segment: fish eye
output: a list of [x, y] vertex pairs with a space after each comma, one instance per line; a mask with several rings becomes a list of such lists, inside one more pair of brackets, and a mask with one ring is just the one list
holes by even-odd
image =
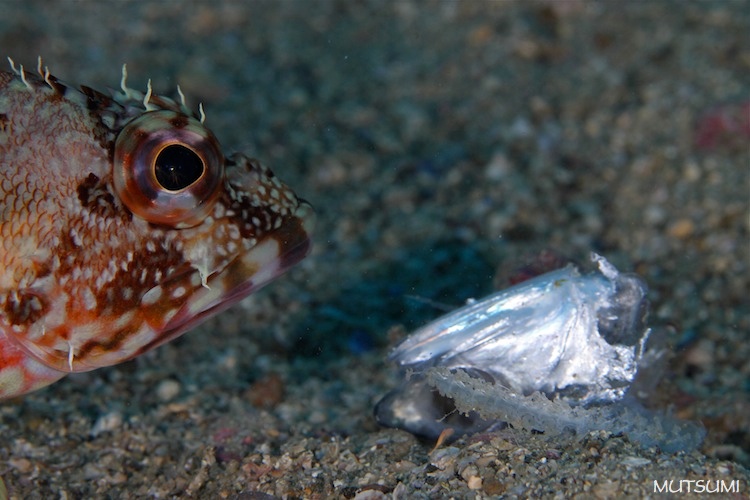
[[200, 156], [188, 147], [182, 145], [172, 144], [161, 150], [156, 156], [154, 163], [154, 174], [159, 184], [166, 189], [172, 191], [178, 191], [187, 188], [199, 179], [205, 170], [205, 166]]
[[121, 200], [133, 214], [152, 223], [181, 228], [197, 225], [207, 216], [217, 199], [224, 176], [224, 159], [216, 137], [196, 119], [173, 111], [161, 110], [142, 114], [125, 125], [118, 135], [115, 143], [113, 179], [115, 190]]

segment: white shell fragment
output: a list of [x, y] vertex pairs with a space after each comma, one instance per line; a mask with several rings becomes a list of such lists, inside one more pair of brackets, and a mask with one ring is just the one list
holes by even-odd
[[629, 438], [645, 447], [657, 446], [668, 452], [696, 448], [706, 434], [701, 426], [645, 409], [632, 397], [625, 397], [640, 367], [660, 358], [658, 354], [643, 352], [651, 330], [644, 325], [647, 308], [645, 283], [637, 276], [621, 273], [601, 256], [591, 254], [599, 270], [583, 275], [572, 265], [539, 276], [460, 308], [417, 330], [399, 345], [389, 357], [406, 373], [400, 386], [383, 397], [374, 409], [377, 421], [384, 426], [400, 428], [434, 440], [449, 427], [455, 436], [510, 424], [517, 428], [540, 431], [552, 436], [568, 433], [579, 435], [595, 430], [627, 434]]

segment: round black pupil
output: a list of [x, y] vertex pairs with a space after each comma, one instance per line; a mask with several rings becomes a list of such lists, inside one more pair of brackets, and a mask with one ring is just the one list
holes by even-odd
[[161, 186], [168, 190], [175, 191], [183, 189], [189, 186], [199, 179], [202, 174], [204, 169], [204, 165], [202, 161], [196, 153], [190, 149], [180, 145], [171, 145], [164, 148], [158, 155], [155, 162], [155, 175], [157, 180]]

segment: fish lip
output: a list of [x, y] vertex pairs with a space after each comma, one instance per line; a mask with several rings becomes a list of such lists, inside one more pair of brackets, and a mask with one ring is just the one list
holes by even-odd
[[[271, 268], [270, 272], [255, 274], [250, 278], [232, 287], [229, 292], [197, 313], [189, 313], [190, 304], [185, 304], [167, 324], [154, 341], [143, 346], [129, 357], [132, 358], [172, 340], [201, 324], [209, 318], [222, 312], [276, 279], [309, 255], [312, 248], [312, 230], [314, 226], [315, 215], [312, 206], [305, 200], [301, 200], [291, 219], [297, 222], [297, 231], [290, 230], [289, 224], [284, 224], [279, 228], [266, 234], [251, 251], [239, 256], [224, 269], [222, 276], [228, 272], [229, 267], [252, 261], [256, 249], [262, 248], [263, 243], [273, 240], [278, 241], [279, 236], [286, 234], [287, 239], [283, 239], [284, 251], [274, 259], [278, 265]], [[209, 290], [213, 281], [218, 280], [221, 276], [215, 276], [208, 279]]]
[[[126, 347], [120, 350], [121, 355], [116, 355], [117, 349], [78, 358], [67, 351], [39, 346], [12, 335], [8, 336], [14, 344], [32, 358], [51, 369], [65, 373], [84, 372], [120, 363], [138, 356], [185, 333], [214, 315], [220, 313], [277, 278], [306, 257], [312, 249], [311, 231], [314, 224], [314, 211], [309, 203], [301, 201], [294, 213], [278, 228], [265, 234], [251, 250], [237, 256], [219, 274], [208, 277], [205, 292], [199, 289], [194, 293], [208, 296], [207, 302], [195, 310], [195, 301], [185, 303], [164, 326], [157, 331], [152, 331], [153, 340], [136, 348]], [[211, 297], [211, 284], [220, 289], [219, 282], [227, 276], [239, 275], [233, 266], [240, 270], [257, 267], [255, 272], [249, 274], [249, 278], [235, 284], [216, 297]], [[193, 269], [191, 273], [180, 273], [181, 278], [198, 271]], [[279, 248], [275, 255], [272, 251], [275, 244]]]

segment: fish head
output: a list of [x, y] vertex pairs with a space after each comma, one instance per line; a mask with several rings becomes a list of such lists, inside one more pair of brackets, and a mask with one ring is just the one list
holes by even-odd
[[261, 163], [242, 154], [226, 155], [213, 133], [206, 127], [202, 107], [200, 115], [190, 112], [184, 103], [147, 92], [141, 93], [122, 85], [122, 92], [107, 96], [89, 88], [73, 89], [40, 70], [41, 77], [26, 76], [5, 82], [5, 102], [9, 102], [5, 131], [13, 135], [0, 142], [5, 177], [0, 175], [2, 190], [3, 271], [0, 275], [0, 334], [37, 363], [60, 372], [84, 371], [125, 361], [172, 339], [262, 287], [305, 257], [310, 249], [314, 210]]

